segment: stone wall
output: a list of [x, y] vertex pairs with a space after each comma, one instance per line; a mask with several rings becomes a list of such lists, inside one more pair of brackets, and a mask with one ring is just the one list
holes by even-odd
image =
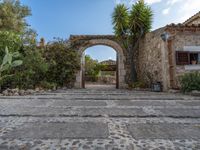
[[[186, 33], [180, 33], [174, 36], [173, 44], [174, 58], [173, 56], [174, 60], [176, 58], [175, 53], [177, 51], [183, 51], [185, 46], [198, 47], [200, 48], [200, 32], [192, 33], [193, 32], [189, 33], [184, 32]], [[191, 69], [189, 70], [186, 69], [187, 66], [185, 65], [176, 65], [176, 63], [174, 64], [175, 68], [174, 72], [175, 76], [175, 86], [179, 88], [180, 87], [179, 80], [180, 76], [184, 74], [184, 73], [193, 72], [191, 71], [196, 71], [196, 69], [194, 70]], [[193, 66], [188, 66], [190, 67], [192, 67]], [[175, 60], [174, 62], [176, 62]]]
[[167, 90], [168, 88], [168, 66], [167, 53], [166, 46], [165, 42], [161, 39], [161, 34], [163, 34], [165, 29], [164, 28], [160, 28], [162, 29], [159, 29], [147, 34], [146, 35], [142, 40], [140, 43], [139, 49], [138, 68], [138, 74], [139, 80], [149, 84], [148, 85], [150, 86], [151, 82], [157, 82], [157, 81], [162, 83], [164, 90]]
[[[186, 73], [194, 71], [200, 71], [200, 65], [190, 66], [192, 65], [176, 65], [176, 51], [182, 51], [187, 47], [192, 47], [200, 50], [200, 27], [180, 26], [167, 26], [167, 27], [159, 29], [147, 34], [140, 43], [139, 51], [138, 66], [138, 76], [140, 80], [150, 84], [152, 82], [156, 82], [157, 81], [162, 82], [163, 87], [165, 92], [171, 88], [180, 88], [180, 84], [179, 82], [180, 76]], [[165, 42], [161, 39], [161, 35], [165, 32], [170, 35], [168, 40]], [[152, 77], [152, 81], [151, 80]]]

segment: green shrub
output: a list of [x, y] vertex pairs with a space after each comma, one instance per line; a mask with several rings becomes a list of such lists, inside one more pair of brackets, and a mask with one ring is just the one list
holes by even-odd
[[43, 88], [44, 89], [56, 89], [57, 86], [56, 83], [52, 83], [45, 81], [41, 81], [39, 85], [39, 87]]
[[190, 73], [184, 74], [184, 75], [180, 77], [181, 90], [184, 92], [190, 92], [194, 90], [196, 90], [200, 91], [200, 73], [198, 72], [192, 72], [194, 73]]
[[23, 62], [23, 64], [16, 68], [10, 68], [4, 73], [8, 75], [12, 73], [12, 77], [8, 77], [2, 81], [2, 87], [7, 88], [33, 89], [39, 87], [46, 89], [55, 89], [57, 86], [62, 87], [62, 86], [73, 87], [75, 80], [75, 74], [80, 67], [79, 56], [77, 51], [69, 49], [66, 45], [66, 41], [61, 40], [57, 40], [48, 44], [46, 47], [42, 49], [33, 44], [31, 45], [25, 45], [19, 49], [21, 54], [20, 58]]
[[38, 86], [40, 86], [40, 82], [43, 81], [45, 81], [47, 70], [48, 72], [48, 67], [49, 67], [42, 55], [42, 53], [39, 48], [38, 50], [36, 47], [26, 47], [26, 50], [24, 50], [25, 54], [22, 59], [24, 63], [22, 63], [24, 64], [17, 69], [11, 71], [15, 72], [15, 76], [7, 81], [7, 83], [11, 82], [12, 88], [19, 87], [17, 88], [28, 89], [30, 88], [33, 89]]
[[22, 46], [22, 42], [20, 37], [21, 36], [13, 32], [9, 31], [0, 31], [0, 61], [1, 61], [4, 55], [5, 46], [6, 47], [8, 47], [9, 51], [12, 52], [17, 52]]
[[86, 55], [85, 58], [85, 76], [87, 77], [88, 81], [96, 82], [98, 80], [98, 76], [99, 76], [101, 70], [106, 68], [107, 66], [102, 64], [97, 61], [99, 60], [95, 60], [93, 59], [88, 55]]
[[0, 66], [0, 88], [4, 82], [4, 80], [5, 80], [9, 77], [13, 76], [15, 74], [11, 74], [7, 71], [11, 68], [14, 68], [19, 66], [22, 65], [23, 61], [22, 63], [22, 60], [16, 59], [21, 55], [17, 52], [12, 53], [10, 52], [9, 52], [8, 48], [6, 46], [5, 53], [5, 54], [3, 58], [2, 62]]
[[66, 41], [60, 39], [56, 39], [56, 40], [50, 43], [46, 46], [45, 55], [46, 60], [49, 65], [49, 67], [48, 71], [46, 75], [46, 81], [50, 82], [51, 83], [55, 83], [59, 86], [63, 86], [72, 87], [75, 81], [75, 74], [80, 67], [80, 64], [78, 52], [72, 49], [69, 49], [66, 44]]

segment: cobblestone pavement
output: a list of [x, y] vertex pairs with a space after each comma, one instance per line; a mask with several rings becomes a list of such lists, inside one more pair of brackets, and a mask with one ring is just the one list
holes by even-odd
[[28, 149], [39, 150], [90, 150], [166, 150], [200, 150], [200, 97], [196, 97], [186, 96], [179, 94], [157, 93], [147, 92], [130, 91], [126, 90], [100, 89], [92, 89], [72, 90], [61, 90], [49, 93], [37, 94], [32, 96], [16, 97], [0, 97], [0, 150], [5, 150], [9, 149], [16, 150], [30, 150]]

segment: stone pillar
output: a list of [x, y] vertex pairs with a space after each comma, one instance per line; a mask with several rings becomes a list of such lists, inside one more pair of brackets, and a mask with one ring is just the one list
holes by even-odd
[[82, 77], [82, 71], [78, 71], [76, 74], [76, 77], [75, 88], [82, 88], [82, 81], [81, 83]]
[[169, 87], [169, 68], [168, 53], [167, 46], [167, 42], [161, 41], [161, 56], [162, 60], [161, 58], [162, 62], [162, 77], [163, 91], [168, 91]]

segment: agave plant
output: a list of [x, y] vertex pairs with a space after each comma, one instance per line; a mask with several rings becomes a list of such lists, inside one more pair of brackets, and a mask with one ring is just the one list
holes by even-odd
[[23, 61], [22, 63], [22, 60], [13, 60], [13, 58], [18, 58], [20, 55], [18, 52], [10, 53], [7, 47], [5, 49], [5, 55], [3, 59], [2, 64], [0, 66], [0, 81], [1, 81], [5, 78], [9, 76], [12, 76], [10, 75], [3, 75], [2, 77], [2, 74], [3, 72], [8, 70], [8, 69], [16, 67], [22, 65]]

